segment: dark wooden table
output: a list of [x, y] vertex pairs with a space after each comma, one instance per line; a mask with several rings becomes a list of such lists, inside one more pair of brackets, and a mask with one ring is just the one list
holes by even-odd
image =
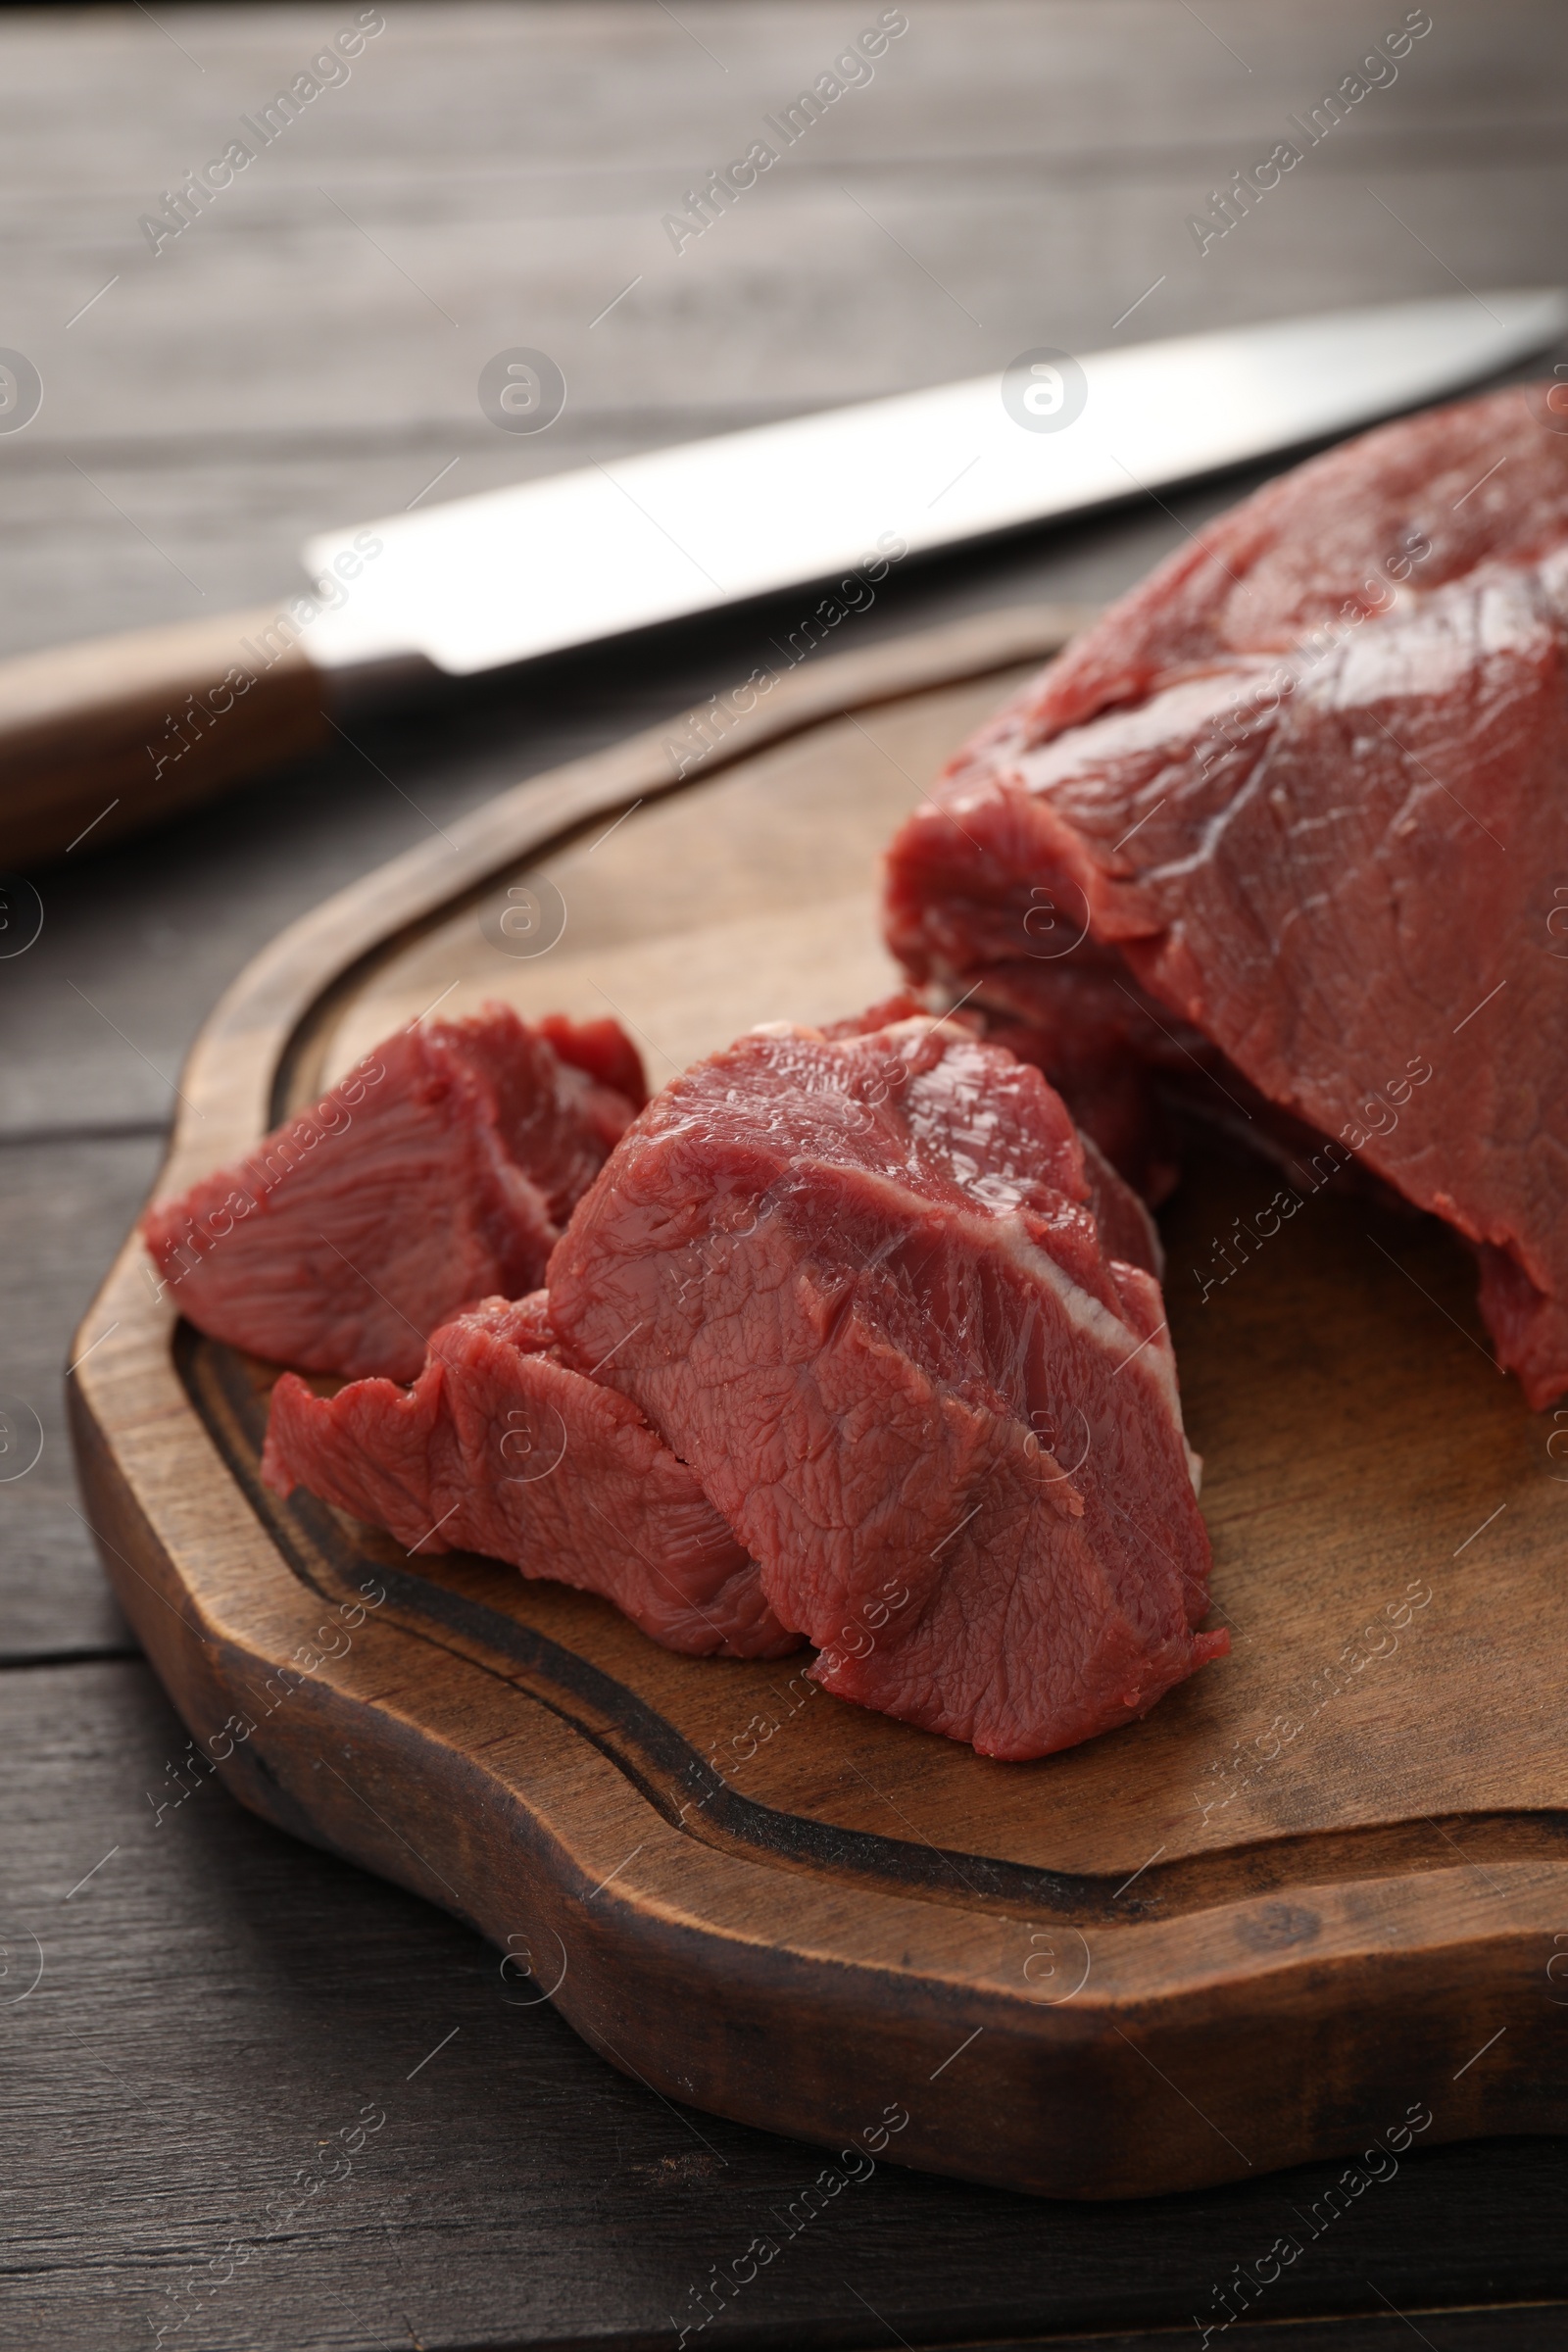
[[[1071, 348], [1344, 303], [1553, 280], [1562, 270], [1566, 22], [1549, 0], [1434, 1], [1432, 29], [1263, 208], [1200, 256], [1186, 220], [1402, 21], [1403, 9], [1169, 0], [907, 0], [908, 30], [759, 188], [677, 256], [661, 220], [879, 13], [830, 4], [401, 7], [247, 175], [155, 257], [137, 220], [358, 12], [165, 6], [7, 12], [0, 19], [0, 182], [9, 229], [3, 333], [43, 374], [42, 414], [0, 445], [0, 650], [287, 596], [304, 531], [543, 470], [844, 399], [998, 368], [1041, 341]], [[244, 1816], [210, 1784], [173, 1805], [185, 1739], [110, 1601], [75, 1496], [60, 1379], [73, 1324], [156, 1173], [181, 1052], [218, 989], [287, 918], [494, 790], [731, 682], [786, 614], [751, 610], [501, 680], [361, 731], [362, 745], [102, 857], [89, 841], [36, 879], [46, 911], [37, 945], [0, 965], [1, 1389], [42, 1423], [42, 1457], [1, 1486], [0, 2341], [42, 2348], [179, 2343], [217, 2347], [673, 2346], [715, 2304], [702, 2292], [816, 2171], [813, 2152], [671, 2107], [605, 2067], [453, 1922]], [[701, 2333], [714, 2346], [1193, 2342], [1245, 2306], [1233, 2283], [1287, 2233], [1305, 2249], [1225, 2332], [1238, 2347], [1546, 2346], [1568, 2341], [1568, 2147], [1526, 2140], [1416, 2154], [1315, 2236], [1304, 2222], [1337, 2166], [1131, 2207], [1046, 2205], [883, 2168], [793, 2241]], [[1239, 479], [896, 576], [857, 631], [888, 632], [1019, 599], [1110, 595], [1247, 483]], [[537, 440], [495, 432], [474, 398], [483, 361], [519, 342], [552, 352], [570, 386], [565, 415]], [[385, 2115], [352, 2169], [274, 2232], [268, 2205], [362, 2112]]]

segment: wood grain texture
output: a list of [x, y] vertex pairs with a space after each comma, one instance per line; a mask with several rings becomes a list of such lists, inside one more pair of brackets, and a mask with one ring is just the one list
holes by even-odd
[[[639, 270], [670, 189], [734, 150], [732, 123], [809, 73], [860, 19], [792, 0], [627, 9], [400, 5], [359, 71], [158, 265], [136, 242], [136, 213], [354, 9], [164, 8], [0, 13], [8, 327], [45, 375], [41, 416], [0, 443], [0, 653], [287, 597], [307, 530], [402, 508], [457, 457], [433, 497], [991, 364], [1037, 340], [1103, 342], [1107, 318], [1167, 273], [1114, 339], [1315, 307], [1559, 274], [1563, 22], [1548, 0], [1446, 7], [1378, 119], [1367, 105], [1276, 209], [1199, 261], [1180, 238], [1192, 198], [1273, 142], [1279, 122], [1401, 13], [1064, 0], [1009, 7], [920, 0], [919, 34], [938, 64], [880, 81], [754, 204], [588, 328], [594, 310]], [[503, 2010], [495, 1951], [427, 1905], [273, 1832], [210, 1788], [153, 1829], [148, 1801], [185, 1739], [143, 1669], [94, 1666], [0, 1673], [0, 1911], [38, 1922], [51, 1955], [40, 1992], [1, 2018], [8, 2160], [0, 2210], [4, 2331], [56, 2352], [147, 2344], [166, 2297], [237, 2238], [259, 2249], [193, 2332], [215, 2352], [675, 2345], [670, 2315], [815, 2174], [810, 2150], [665, 2104], [602, 2063], [550, 2008]], [[673, 633], [644, 659], [574, 665], [416, 717], [350, 727], [356, 743], [104, 856], [89, 841], [45, 877], [43, 938], [1, 973], [0, 1132], [31, 1139], [7, 1169], [5, 1377], [49, 1416], [74, 1316], [139, 1190], [172, 1109], [181, 1057], [208, 1005], [285, 922], [511, 783], [597, 748], [743, 677], [799, 616], [780, 610]], [[1196, 2344], [1192, 2313], [1315, 2205], [1338, 2164], [1148, 2203], [1057, 2208], [885, 2166], [759, 2277], [718, 2340], [741, 2346], [1006, 2343]], [[1557, 2341], [1568, 2140], [1514, 2139], [1437, 2148], [1350, 2206], [1226, 2343], [1356, 2352], [1423, 2337], [1440, 2352]], [[1240, 480], [888, 580], [866, 637], [1015, 601], [1107, 599], [1246, 487]], [[32, 1481], [0, 1491], [1, 1623], [92, 1650], [109, 1621], [68, 1510], [11, 1536]], [[359, 2101], [401, 2079], [458, 2022], [376, 2143], [387, 2157], [265, 2245], [263, 2208]], [[552, 433], [521, 445], [485, 425], [472, 395], [480, 361], [516, 339], [562, 346], [572, 398]], [[67, 1905], [68, 1887], [118, 1842], [122, 1853]], [[412, 270], [459, 319], [453, 330], [403, 272]], [[920, 263], [986, 321], [987, 343]]]
[[[1056, 2196], [1145, 2195], [1353, 2148], [1374, 2114], [1420, 2111], [1437, 2139], [1568, 2123], [1554, 1940], [1568, 1894], [1568, 1767], [1550, 1643], [1565, 1500], [1536, 1425], [1479, 1342], [1463, 1260], [1434, 1226], [1321, 1194], [1211, 1300], [1188, 1277], [1262, 1179], [1251, 1161], [1190, 1178], [1171, 1231], [1171, 1307], [1217, 1551], [1216, 1608], [1237, 1627], [1237, 1655], [1169, 1695], [1147, 1721], [1034, 1767], [1012, 1767], [832, 1700], [776, 1668], [675, 1659], [642, 1641], [605, 1605], [465, 1559], [419, 1567], [307, 1500], [277, 1507], [256, 1482], [265, 1392], [224, 1349], [182, 1342], [129, 1246], [82, 1328], [73, 1425], [110, 1577], [178, 1707], [244, 1803], [446, 1905], [509, 1946], [595, 2047], [664, 2094], [842, 2149], [897, 2109], [900, 2161]], [[676, 1062], [757, 1018], [848, 1011], [883, 983], [869, 885], [890, 819], [1060, 621], [1013, 613], [798, 671], [676, 786], [666, 729], [525, 788], [467, 818], [446, 850], [406, 857], [295, 926], [231, 988], [186, 1064], [170, 1187], [234, 1153], [398, 1022], [484, 992], [585, 1009], [592, 990]], [[520, 962], [491, 946], [483, 917], [516, 884], [559, 893], [568, 918], [559, 948]]]
[[[0, 584], [0, 646], [10, 653], [293, 594], [299, 542], [308, 531], [403, 509], [448, 466], [440, 497], [853, 398], [997, 369], [1042, 339], [1078, 350], [1290, 311], [1556, 278], [1564, 189], [1564, 24], [1549, 0], [1464, 0], [1241, 231], [1200, 257], [1184, 223], [1211, 187], [1272, 148], [1289, 114], [1336, 85], [1379, 29], [1356, 0], [1299, 8], [1118, 0], [926, 0], [866, 87], [849, 92], [736, 210], [677, 255], [662, 225], [695, 177], [733, 155], [875, 15], [823, 0], [749, 5], [413, 6], [391, 0], [385, 34], [176, 239], [153, 254], [137, 220], [319, 47], [324, 20], [306, 7], [183, 7], [175, 46], [144, 11], [7, 12], [1, 31], [10, 103], [0, 200], [13, 264], [7, 334], [41, 369], [46, 404], [34, 423], [0, 446], [0, 508], [11, 557]], [[550, 350], [567, 375], [568, 409], [550, 432], [521, 440], [489, 427], [474, 393], [483, 363], [519, 340]]]
[[[163, 1153], [158, 1134], [54, 1139], [0, 1147], [0, 1330], [4, 1335], [1, 1409], [14, 1433], [0, 1463], [1, 1554], [5, 1597], [0, 1610], [0, 1667], [76, 1653], [134, 1652], [134, 1640], [108, 1589], [80, 1506], [66, 1425], [68, 1340], [98, 1281], [98, 1268], [116, 1249], [150, 1185]], [[37, 1460], [25, 1468], [34, 1437], [42, 1446]]]
[[[46, 1971], [25, 2000], [0, 1999], [0, 2099], [10, 2150], [0, 2220], [0, 2325], [32, 2352], [132, 2352], [198, 2288], [200, 2352], [520, 2352], [591, 2343], [617, 2352], [672, 2352], [695, 2288], [779, 2220], [821, 2167], [816, 2151], [660, 2100], [596, 2055], [468, 1930], [399, 1888], [276, 1832], [189, 1769], [187, 1735], [144, 1665], [82, 1665], [0, 1676], [0, 1822], [6, 1964], [40, 1936]], [[1198, 2342], [1191, 2315], [1325, 2195], [1338, 2164], [1132, 2206], [1051, 2205], [884, 2165], [786, 2244], [737, 2302], [721, 2344], [867, 2352], [893, 2328], [913, 2346], [1045, 2343], [1067, 2352], [1110, 2329], [1143, 2352]], [[1374, 2352], [1409, 2333], [1378, 2301], [1378, 2287], [1441, 2352], [1538, 2351], [1542, 2315], [1474, 2308], [1568, 2301], [1561, 2165], [1547, 2143], [1412, 2149], [1397, 2179], [1363, 2196], [1304, 2251], [1258, 2308], [1250, 2352], [1304, 2343]], [[269, 2210], [368, 2100], [388, 2116], [361, 2161], [273, 2234]], [[222, 2282], [225, 2246], [251, 2253]], [[180, 1777], [191, 1793], [154, 1820]]]
[[63, 857], [91, 832], [104, 844], [209, 797], [236, 777], [252, 775], [319, 748], [329, 738], [322, 680], [291, 636], [286, 615], [264, 608], [215, 620], [185, 622], [24, 656], [0, 664], [0, 757], [7, 780], [0, 808], [0, 859], [15, 870]]

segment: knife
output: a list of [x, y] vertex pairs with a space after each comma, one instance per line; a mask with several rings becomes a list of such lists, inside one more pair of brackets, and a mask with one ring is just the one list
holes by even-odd
[[1486, 377], [1557, 340], [1568, 328], [1568, 294], [1529, 290], [1390, 305], [1185, 336], [1080, 356], [1042, 347], [1001, 373], [868, 402], [554, 475], [311, 538], [302, 552], [311, 586], [276, 607], [137, 632], [0, 662], [0, 863], [12, 869], [137, 828], [274, 763], [331, 742], [330, 712], [436, 673], [464, 676], [865, 567], [884, 577], [891, 553], [921, 553], [1109, 504], [1350, 429]]

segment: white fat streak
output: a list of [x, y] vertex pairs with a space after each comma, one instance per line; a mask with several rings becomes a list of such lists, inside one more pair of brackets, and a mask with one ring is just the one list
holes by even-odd
[[869, 1036], [885, 1036], [901, 1042], [922, 1043], [928, 1040], [941, 1042], [944, 1047], [954, 1043], [971, 1045], [978, 1042], [959, 1020], [947, 1014], [930, 1016], [922, 1013], [906, 1016], [879, 1031], [865, 1033]]
[[[1073, 1281], [1067, 1271], [1031, 1238], [1018, 1215], [987, 1216], [956, 1207], [981, 1249], [1000, 1245], [1034, 1288], [1048, 1290], [1054, 1296], [1070, 1325], [1131, 1377], [1151, 1385], [1182, 1448], [1196, 1494], [1198, 1458], [1186, 1443], [1173, 1353], [1168, 1343], [1168, 1326], [1147, 1342], [1100, 1299]], [[897, 1178], [859, 1169], [861, 1180], [888, 1198], [890, 1217], [907, 1226], [907, 1193]]]
[[1196, 1494], [1195, 1457], [1186, 1443], [1172, 1349], [1167, 1346], [1168, 1328], [1147, 1342], [1090, 1293], [1080, 1288], [1049, 1252], [1031, 1240], [1020, 1219], [1009, 1216], [999, 1220], [993, 1230], [1001, 1235], [1008, 1254], [1037, 1286], [1052, 1289], [1071, 1324], [1135, 1377], [1152, 1376], [1157, 1399], [1163, 1404], [1170, 1425], [1181, 1443]]
[[[968, 1030], [948, 1015], [916, 1013], [883, 1025], [879, 1028], [828, 1041], [820, 1028], [785, 1019], [753, 1024], [742, 1036], [780, 1039], [798, 1038], [808, 1042], [831, 1043], [839, 1047], [852, 1047], [865, 1040], [888, 1038], [902, 1043], [937, 1039], [946, 1042], [975, 1043]], [[725, 1048], [709, 1057], [711, 1061], [721, 1060], [731, 1049]], [[699, 1062], [694, 1068], [706, 1066]]]
[[[1138, 1379], [1152, 1375], [1153, 1391], [1180, 1442], [1195, 1494], [1199, 1490], [1200, 1462], [1186, 1441], [1172, 1349], [1168, 1344], [1168, 1326], [1146, 1343], [1102, 1301], [1076, 1284], [1049, 1252], [1031, 1240], [1017, 1213], [992, 1214], [982, 1220], [959, 1208], [957, 1213], [971, 1223], [982, 1246], [1000, 1237], [1009, 1257], [1036, 1286], [1049, 1289], [1057, 1298], [1070, 1324]], [[875, 1034], [917, 1042], [973, 1043], [967, 1031], [955, 1021], [909, 1016]], [[821, 1032], [797, 1023], [780, 1021], [756, 1025], [749, 1034], [782, 1039], [795, 1036], [821, 1041]], [[895, 1196], [904, 1194], [897, 1178], [861, 1167], [856, 1171], [876, 1189]], [[685, 1119], [679, 1126], [700, 1125], [701, 1121]]]

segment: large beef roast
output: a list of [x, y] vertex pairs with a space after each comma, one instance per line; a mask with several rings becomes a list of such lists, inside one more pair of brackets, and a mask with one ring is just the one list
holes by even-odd
[[493, 1004], [471, 1018], [419, 1024], [385, 1041], [321, 1101], [275, 1130], [245, 1158], [148, 1211], [142, 1226], [148, 1249], [185, 1317], [209, 1335], [303, 1369], [412, 1380], [424, 1361], [426, 1335], [464, 1303], [495, 1292], [515, 1298], [536, 1288], [564, 1223], [647, 1095], [638, 1053], [612, 1020], [577, 1025], [556, 1015], [533, 1027]]
[[1526, 387], [1393, 424], [1301, 466], [1209, 526], [1102, 618], [966, 748], [892, 847], [887, 906], [889, 939], [913, 978], [978, 996], [1056, 1039], [1040, 1056], [1072, 1095], [1076, 1078], [1162, 1060], [1204, 1085], [1233, 1065], [1259, 1091], [1469, 1237], [1482, 1258], [1481, 1305], [1499, 1354], [1540, 1407], [1568, 1388], [1568, 949], [1561, 910], [1568, 886], [1568, 446], [1539, 388]]
[[1039, 1756], [1137, 1716], [1228, 1642], [1200, 1632], [1210, 1563], [1155, 1277], [1109, 1251], [1094, 1206], [1119, 1236], [1144, 1239], [1147, 1223], [1103, 1161], [1091, 1179], [1079, 1136], [1040, 1072], [955, 1025], [922, 1018], [841, 1037], [786, 1026], [752, 1033], [675, 1081], [637, 1119], [575, 1212], [549, 1267], [550, 1315], [564, 1358], [632, 1398], [667, 1446], [692, 1469], [752, 1556], [776, 1618], [819, 1645], [815, 1674], [828, 1690], [1008, 1758]]
[[357, 1381], [326, 1400], [290, 1373], [275, 1386], [262, 1475], [285, 1495], [298, 1486], [392, 1533], [412, 1554], [466, 1547], [510, 1562], [531, 1577], [546, 1577], [604, 1594], [663, 1646], [692, 1653], [772, 1658], [800, 1645], [767, 1607], [757, 1568], [704, 1494], [693, 1473], [662, 1445], [631, 1401], [561, 1362], [540, 1293], [517, 1302], [489, 1298], [432, 1334], [424, 1368], [411, 1389], [379, 1378]]

